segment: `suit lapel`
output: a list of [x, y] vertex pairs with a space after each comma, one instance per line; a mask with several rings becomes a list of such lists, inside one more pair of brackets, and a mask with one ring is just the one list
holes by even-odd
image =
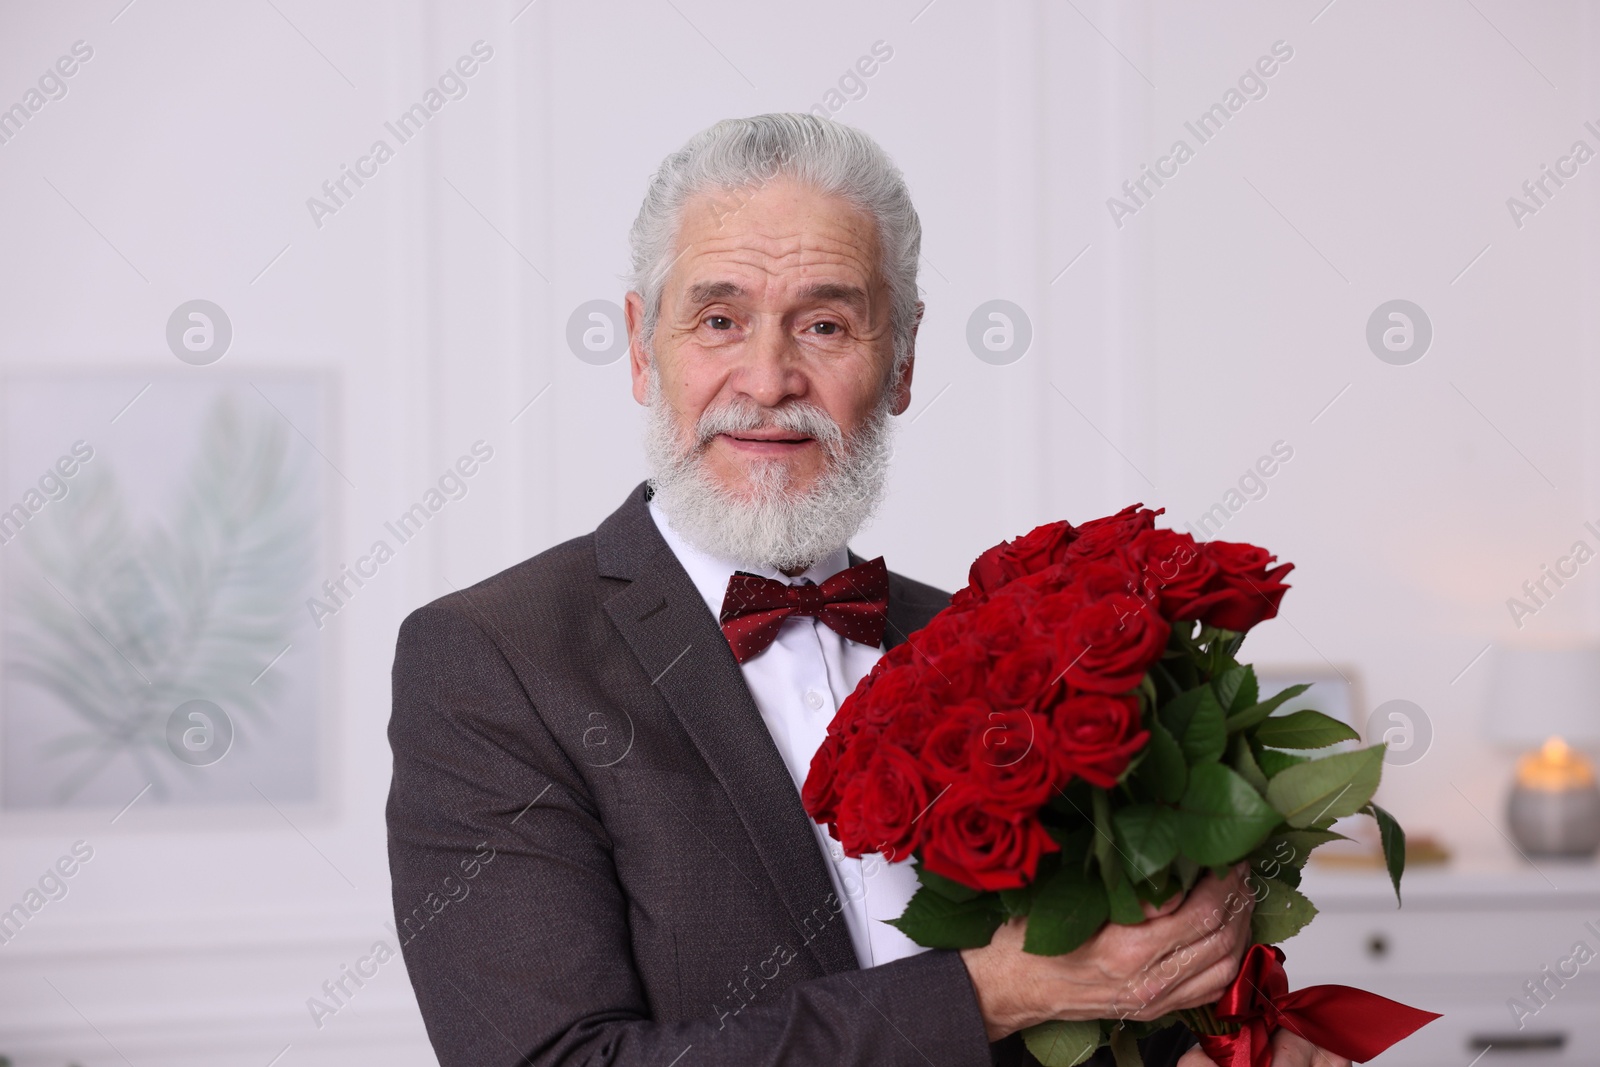
[[[794, 785], [724, 637], [694, 585], [654, 525], [642, 486], [594, 534], [600, 576], [625, 579], [630, 583], [605, 600], [604, 608], [625, 642], [683, 726], [735, 809], [797, 931], [817, 908], [827, 909], [833, 886], [811, 826]], [[819, 933], [806, 943], [828, 973], [859, 968], [847, 927], [841, 918], [823, 923]], [[761, 872], [745, 871], [745, 877], [759, 877]]]

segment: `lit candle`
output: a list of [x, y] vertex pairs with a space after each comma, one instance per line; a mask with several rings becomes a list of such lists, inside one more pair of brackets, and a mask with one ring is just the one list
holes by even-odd
[[1591, 786], [1596, 782], [1593, 765], [1583, 755], [1573, 750], [1559, 737], [1550, 737], [1538, 751], [1526, 754], [1518, 760], [1516, 775], [1518, 785], [1526, 788], [1549, 791], [1560, 791]]
[[1591, 761], [1568, 746], [1561, 737], [1550, 737], [1537, 752], [1530, 752], [1518, 760], [1514, 785], [1508, 803], [1508, 819], [1512, 836], [1526, 853], [1538, 855], [1592, 856], [1600, 846], [1600, 790]]

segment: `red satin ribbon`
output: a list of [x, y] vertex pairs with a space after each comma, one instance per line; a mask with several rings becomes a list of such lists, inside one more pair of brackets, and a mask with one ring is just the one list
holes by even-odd
[[1287, 1029], [1324, 1050], [1357, 1062], [1366, 1062], [1440, 1016], [1368, 992], [1341, 985], [1321, 985], [1290, 992], [1282, 963], [1285, 955], [1276, 946], [1254, 945], [1247, 952], [1236, 980], [1212, 1008], [1220, 1021], [1241, 1024], [1236, 1034], [1197, 1036], [1203, 1050], [1220, 1067], [1271, 1067], [1270, 1035], [1277, 1029]]

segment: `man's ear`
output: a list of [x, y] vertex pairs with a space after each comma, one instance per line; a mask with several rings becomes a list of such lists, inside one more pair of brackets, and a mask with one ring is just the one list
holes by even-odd
[[891, 409], [893, 416], [902, 414], [909, 408], [911, 397], [911, 387], [915, 358], [915, 339], [925, 307], [924, 302], [918, 301], [916, 308], [916, 317], [911, 329], [910, 347], [902, 370], [893, 386], [894, 392]]
[[624, 310], [629, 342], [629, 360], [633, 396], [639, 405], [647, 405], [650, 364], [651, 357], [643, 333], [644, 308], [642, 296], [636, 290], [626, 293]]

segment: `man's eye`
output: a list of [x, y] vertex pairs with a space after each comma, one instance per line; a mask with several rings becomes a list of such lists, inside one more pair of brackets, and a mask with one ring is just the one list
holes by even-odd
[[816, 331], [821, 335], [835, 335], [840, 331], [840, 327], [838, 323], [824, 321], [816, 323], [810, 328]]
[[706, 317], [705, 323], [715, 330], [723, 331], [728, 330], [733, 328], [733, 321], [729, 317], [717, 315]]

